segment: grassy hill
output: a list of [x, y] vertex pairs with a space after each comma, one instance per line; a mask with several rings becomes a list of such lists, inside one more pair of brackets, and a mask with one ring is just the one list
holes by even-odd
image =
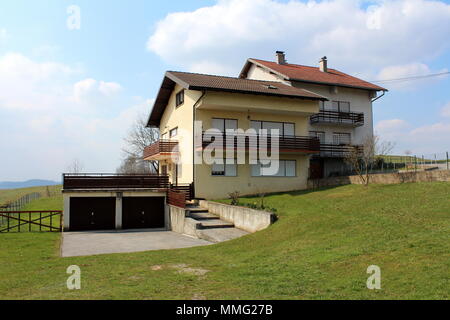
[[49, 187], [43, 186], [26, 188], [12, 189], [4, 189], [0, 190], [0, 205], [5, 203], [12, 202], [27, 194], [38, 192], [44, 197], [48, 196], [47, 195], [47, 190], [49, 191], [51, 196], [59, 196], [61, 189], [62, 185], [56, 185], [52, 186], [47, 186]]
[[[450, 183], [436, 182], [396, 185], [374, 185], [367, 187], [352, 185], [326, 189], [313, 192], [300, 192], [272, 195], [265, 197], [265, 205], [276, 208], [280, 219], [266, 230], [231, 241], [215, 245], [185, 249], [71, 258], [58, 257], [60, 235], [56, 234], [25, 233], [21, 234], [0, 234], [0, 261], [9, 261], [0, 265], [0, 273], [9, 276], [0, 278], [0, 298], [5, 299], [257, 299], [449, 299], [450, 243], [449, 239], [450, 221]], [[66, 289], [66, 268], [74, 264], [80, 266], [82, 271], [82, 290], [70, 291]], [[381, 267], [381, 290], [366, 289], [367, 269], [371, 264]], [[245, 198], [240, 201], [252, 203], [259, 199]]]

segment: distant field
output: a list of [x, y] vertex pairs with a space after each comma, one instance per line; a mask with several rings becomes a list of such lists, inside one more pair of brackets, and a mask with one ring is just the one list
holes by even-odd
[[[41, 187], [36, 187], [16, 189], [10, 189], [0, 190], [0, 205], [5, 203], [12, 202], [18, 199], [27, 194], [36, 192], [41, 193], [41, 195], [45, 197], [47, 194], [47, 186], [39, 186]], [[62, 185], [58, 185], [54, 186], [49, 186], [48, 189], [51, 195], [60, 195]]]
[[389, 155], [385, 155], [387, 156], [381, 156], [386, 162], [395, 163], [413, 163], [417, 160], [419, 163], [423, 161], [427, 163], [446, 163], [446, 159], [440, 159], [434, 160], [436, 159], [424, 158], [423, 160], [419, 154], [416, 159], [414, 156]]

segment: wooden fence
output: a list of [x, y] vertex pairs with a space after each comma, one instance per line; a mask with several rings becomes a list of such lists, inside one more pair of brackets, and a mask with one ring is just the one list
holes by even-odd
[[167, 193], [167, 201], [169, 205], [172, 205], [177, 207], [184, 208], [186, 207], [186, 193], [169, 189]]
[[9, 232], [41, 232], [45, 231], [50, 232], [61, 232], [63, 224], [63, 215], [62, 211], [0, 211], [0, 221], [3, 221], [0, 225], [0, 233]]

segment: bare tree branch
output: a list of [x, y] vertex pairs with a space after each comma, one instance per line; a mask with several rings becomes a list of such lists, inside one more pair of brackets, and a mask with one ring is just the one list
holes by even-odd
[[144, 161], [143, 158], [144, 148], [155, 142], [159, 139], [159, 133], [157, 129], [153, 128], [148, 128], [146, 125], [146, 117], [142, 114], [138, 116], [138, 117], [132, 127], [129, 131], [127, 136], [124, 139], [126, 146], [122, 150], [124, 154], [124, 158], [120, 166], [117, 170], [118, 173], [158, 173], [158, 163], [155, 161]]

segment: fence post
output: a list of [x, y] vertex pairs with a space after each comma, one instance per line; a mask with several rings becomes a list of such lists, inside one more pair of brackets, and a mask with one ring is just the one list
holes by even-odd
[[447, 170], [449, 170], [449, 155], [447, 151], [446, 153], [446, 161], [447, 159], [446, 164]]

